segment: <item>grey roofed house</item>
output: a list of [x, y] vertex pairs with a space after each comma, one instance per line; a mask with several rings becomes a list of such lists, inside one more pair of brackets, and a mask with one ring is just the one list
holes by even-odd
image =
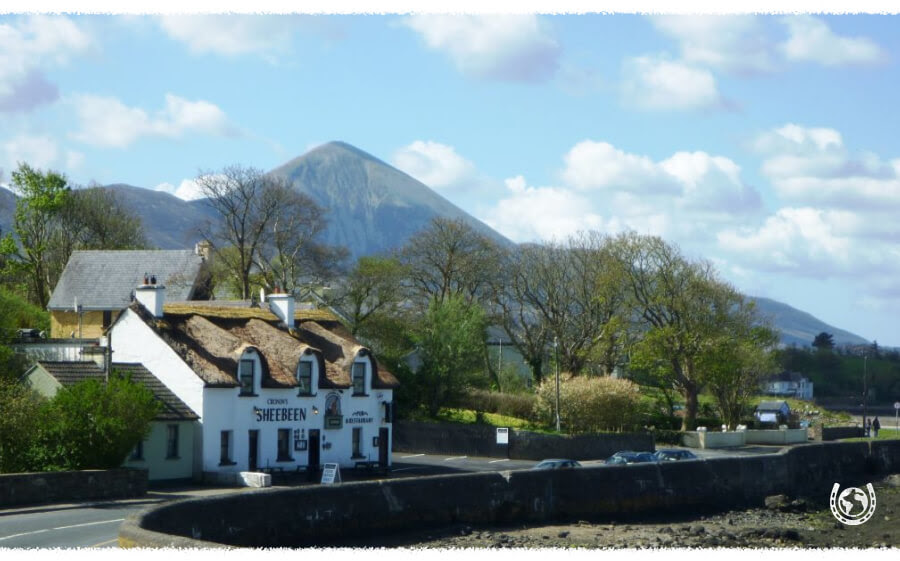
[[[132, 381], [140, 383], [150, 390], [162, 406], [155, 419], [159, 421], [191, 421], [199, 419], [198, 415], [141, 364], [113, 362], [111, 371], [130, 376]], [[85, 380], [92, 380], [104, 381], [106, 376], [103, 368], [94, 362], [50, 361], [38, 361], [23, 377], [29, 379], [31, 385], [37, 389], [41, 381], [35, 377], [36, 370], [41, 370], [57, 381], [61, 387], [69, 387]], [[45, 395], [51, 392], [43, 391]]]
[[154, 274], [158, 282], [166, 287], [168, 300], [192, 300], [200, 287], [204, 260], [195, 250], [80, 250], [72, 253], [48, 304], [48, 310], [73, 310], [75, 299], [84, 311], [107, 310], [122, 310], [130, 305], [134, 288], [141, 284], [145, 274]]

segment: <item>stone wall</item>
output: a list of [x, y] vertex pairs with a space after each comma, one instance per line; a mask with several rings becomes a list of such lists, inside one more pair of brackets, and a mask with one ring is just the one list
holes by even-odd
[[848, 438], [864, 437], [864, 429], [860, 426], [825, 427], [817, 423], [810, 427], [809, 432], [810, 438], [816, 441], [831, 441]]
[[833, 483], [861, 486], [880, 473], [900, 473], [900, 440], [867, 442], [804, 444], [776, 454], [713, 458], [690, 461], [588, 467], [577, 470], [485, 472], [288, 489], [272, 489], [182, 501], [155, 507], [125, 521], [120, 528], [119, 546], [162, 547], [207, 547], [214, 544], [259, 547], [287, 547], [352, 545], [352, 539], [461, 523], [472, 524], [545, 523], [555, 520], [608, 519], [659, 512], [700, 512], [762, 505], [765, 497], [773, 494], [804, 495], [820, 508], [826, 508]]
[[0, 508], [45, 503], [73, 502], [86, 500], [130, 498], [144, 496], [147, 490], [148, 476], [147, 470], [137, 469], [115, 469], [111, 470], [99, 470], [6, 474], [0, 474]]
[[411, 452], [538, 460], [549, 458], [564, 458], [581, 460], [605, 458], [620, 450], [655, 451], [653, 437], [645, 433], [602, 433], [590, 435], [565, 436], [544, 434], [514, 429], [509, 430], [509, 445], [496, 445], [496, 428], [484, 425], [462, 425], [412, 422], [404, 421], [394, 423], [393, 451]]

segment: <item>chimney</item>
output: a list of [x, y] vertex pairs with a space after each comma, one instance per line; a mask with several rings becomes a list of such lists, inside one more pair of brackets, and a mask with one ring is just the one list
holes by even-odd
[[295, 302], [292, 294], [276, 293], [272, 293], [267, 296], [270, 310], [288, 327], [294, 327], [294, 320]]
[[195, 245], [195, 254], [201, 257], [203, 261], [209, 261], [211, 254], [212, 249], [212, 245], [210, 241], [206, 240], [199, 241]]
[[161, 284], [156, 284], [156, 278], [154, 274], [148, 279], [146, 275], [144, 276], [145, 283], [138, 286], [135, 290], [135, 297], [146, 310], [155, 318], [161, 318], [163, 315], [163, 306], [165, 299], [165, 286]]

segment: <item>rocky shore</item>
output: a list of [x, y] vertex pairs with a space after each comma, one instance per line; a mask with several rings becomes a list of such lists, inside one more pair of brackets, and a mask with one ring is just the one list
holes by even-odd
[[[583, 521], [545, 526], [518, 526], [483, 528], [460, 525], [438, 531], [422, 532], [360, 545], [423, 548], [723, 548], [900, 548], [900, 533], [896, 520], [900, 513], [900, 476], [895, 475], [874, 484], [877, 500], [876, 510], [870, 521], [858, 526], [845, 526], [835, 519], [830, 510], [803, 500], [781, 496], [769, 497], [764, 508], [696, 516], [688, 514], [622, 522], [610, 521]], [[828, 489], [823, 491], [827, 505]]]

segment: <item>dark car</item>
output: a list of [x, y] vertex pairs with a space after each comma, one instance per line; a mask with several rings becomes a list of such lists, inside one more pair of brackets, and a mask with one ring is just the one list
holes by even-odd
[[576, 461], [567, 459], [546, 459], [535, 465], [532, 469], [539, 470], [571, 469], [581, 467], [580, 463]]
[[674, 461], [698, 459], [698, 457], [692, 452], [688, 450], [678, 449], [661, 449], [654, 453], [656, 461]]
[[655, 462], [656, 460], [653, 453], [647, 452], [621, 451], [622, 452], [617, 452], [605, 460], [605, 463], [610, 465]]

